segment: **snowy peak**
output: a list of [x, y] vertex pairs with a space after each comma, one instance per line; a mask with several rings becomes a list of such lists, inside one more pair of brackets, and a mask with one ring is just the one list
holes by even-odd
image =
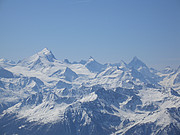
[[81, 60], [79, 63], [84, 65], [88, 62], [86, 60]]
[[49, 62], [54, 62], [55, 58], [56, 59], [52, 53], [51, 51], [50, 51], [46, 48], [43, 49], [43, 50], [37, 53], [38, 56], [44, 58], [42, 57], [46, 58]]
[[[94, 134], [105, 135], [114, 134], [135, 135], [133, 134], [144, 135], [149, 134], [158, 135], [162, 134], [169, 135], [179, 135], [180, 131], [180, 68], [168, 74], [164, 74], [154, 69], [149, 69], [142, 61], [135, 57], [133, 59], [128, 65], [123, 61], [113, 64], [101, 64], [91, 57], [87, 60], [79, 62], [70, 62], [66, 58], [63, 62], [57, 61], [52, 53], [46, 48], [36, 54], [21, 61], [13, 67], [0, 68], [0, 134], [32, 134], [37, 135], [41, 134], [52, 135], [60, 134], [67, 135], [81, 134], [90, 135]], [[171, 68], [166, 68], [167, 72], [171, 71]]]
[[50, 51], [46, 48], [43, 49], [43, 50], [35, 54], [34, 55], [24, 59], [23, 60], [18, 62], [18, 65], [21, 66], [27, 67], [31, 69], [34, 69], [43, 68], [43, 67], [51, 65], [51, 66], [54, 64], [52, 64], [56, 59], [52, 53], [51, 51]]
[[135, 56], [132, 61], [128, 64], [129, 66], [134, 68], [137, 69], [141, 67], [147, 67], [146, 64], [145, 64]]
[[71, 64], [71, 63], [68, 59], [64, 59], [63, 62], [67, 64]]
[[127, 65], [132, 69], [133, 77], [137, 78], [142, 81], [146, 83], [158, 84], [157, 83], [157, 82], [159, 78], [154, 72], [153, 74], [153, 70], [151, 73], [151, 70], [145, 65], [147, 64], [145, 64], [140, 60], [136, 57], [134, 57], [132, 61]]
[[68, 81], [72, 81], [78, 77], [78, 75], [73, 71], [69, 68], [67, 67], [65, 70], [64, 75], [66, 80]]
[[51, 54], [51, 51], [46, 48], [45, 48], [39, 52], [38, 53], [38, 54], [42, 54], [46, 55]]
[[91, 56], [90, 55], [88, 62], [93, 61], [95, 61], [95, 59]]
[[52, 52], [50, 51], [46, 48], [45, 48], [40, 52], [38, 53], [41, 53], [48, 54]]
[[60, 69], [56, 71], [51, 75], [50, 76], [50, 77], [54, 76], [52, 77], [62, 78], [60, 79], [65, 79], [67, 81], [71, 82], [77, 78], [78, 78], [78, 75], [68, 67], [67, 66], [64, 70]]
[[89, 70], [89, 71], [94, 72], [98, 72], [102, 71], [105, 67], [105, 66], [99, 63], [92, 57], [91, 56], [85, 65]]

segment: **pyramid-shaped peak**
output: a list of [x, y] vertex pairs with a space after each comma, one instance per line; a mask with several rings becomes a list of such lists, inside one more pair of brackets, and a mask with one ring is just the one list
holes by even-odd
[[74, 72], [68, 67], [66, 67], [65, 72]]
[[53, 62], [54, 60], [55, 59], [56, 59], [52, 52], [46, 48], [43, 49], [43, 50], [37, 53], [37, 55], [41, 57], [45, 57], [48, 61]]
[[49, 48], [45, 48], [41, 51], [47, 52], [51, 52], [47, 49]]
[[41, 68], [43, 64], [46, 65], [48, 65], [49, 62], [54, 62], [56, 59], [52, 53], [51, 51], [50, 51], [46, 48], [43, 49], [43, 50], [33, 55], [18, 62], [18, 65], [25, 66], [31, 69], [36, 69], [37, 67]]
[[66, 67], [64, 74], [66, 80], [68, 81], [72, 81], [78, 77], [78, 75], [68, 67]]
[[146, 64], [143, 63], [140, 59], [135, 56], [132, 60], [128, 65], [131, 67], [137, 68], [142, 67], [147, 67]]
[[68, 64], [72, 64], [71, 63], [68, 59], [64, 59], [63, 62]]
[[94, 59], [92, 58], [94, 57], [90, 57], [86, 64], [85, 63], [86, 68], [87, 68], [92, 72], [99, 72], [103, 70], [104, 69], [104, 65], [101, 64]]
[[136, 56], [134, 56], [133, 59], [133, 61], [139, 62], [143, 62]]
[[136, 55], [135, 57], [134, 55], [133, 60], [139, 60]]
[[44, 54], [45, 55], [52, 54], [52, 52], [46, 48], [45, 48], [41, 51], [37, 53], [40, 54]]
[[95, 61], [95, 60], [91, 55], [89, 58], [89, 61]]
[[134, 62], [138, 62], [141, 63], [139, 62], [143, 63], [137, 56], [134, 56], [131, 62], [133, 61]]

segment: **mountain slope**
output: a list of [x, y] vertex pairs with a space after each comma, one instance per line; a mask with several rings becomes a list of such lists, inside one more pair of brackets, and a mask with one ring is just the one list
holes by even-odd
[[28, 58], [26, 58], [21, 61], [19, 61], [17, 65], [22, 66], [28, 67], [31, 71], [33, 69], [37, 70], [39, 68], [44, 68], [42, 67], [47, 66], [49, 65], [53, 66], [54, 65], [50, 63], [53, 62], [56, 60], [56, 59], [52, 53], [52, 52], [47, 49], [48, 48], [44, 48], [43, 50], [32, 56]]
[[71, 63], [67, 59], [60, 61], [55, 58], [51, 51], [46, 48], [34, 55], [24, 59], [13, 66], [0, 67], [0, 134], [26, 134], [37, 135], [41, 134], [48, 135], [79, 135], [83, 134], [92, 135], [136, 135], [179, 135], [180, 131], [180, 97], [179, 68], [175, 70], [170, 69], [169, 67], [162, 71], [160, 71], [150, 68], [135, 56], [129, 64], [122, 62], [113, 64], [101, 64], [92, 58], [78, 62]]
[[0, 67], [6, 68], [7, 66], [7, 68], [15, 66], [17, 64], [15, 62], [10, 60], [4, 59], [0, 59]]
[[13, 73], [1, 67], [0, 68], [0, 77], [3, 78], [13, 78], [14, 77]]
[[98, 72], [102, 71], [105, 67], [105, 66], [99, 63], [91, 57], [90, 57], [86, 64], [84, 65], [92, 72]]

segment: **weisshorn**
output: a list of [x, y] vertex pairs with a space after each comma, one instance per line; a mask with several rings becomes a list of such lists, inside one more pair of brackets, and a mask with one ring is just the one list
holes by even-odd
[[87, 60], [82, 60], [79, 62], [71, 62], [68, 60], [60, 61], [56, 59], [52, 52], [46, 48], [34, 55], [19, 61], [18, 63], [3, 59], [0, 59], [0, 135], [10, 135], [14, 134], [23, 135], [106, 135], [180, 135], [180, 67], [176, 70], [168, 67], [161, 71], [150, 68], [136, 57], [128, 64], [122, 61], [114, 64], [101, 64], [91, 57]]

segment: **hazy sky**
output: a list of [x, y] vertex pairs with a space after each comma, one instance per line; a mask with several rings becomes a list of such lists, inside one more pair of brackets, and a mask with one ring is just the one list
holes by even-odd
[[87, 59], [92, 56], [101, 63], [111, 62], [114, 63], [123, 60], [128, 63], [134, 56], [137, 56], [149, 66], [156, 68], [162, 68], [169, 65], [175, 68], [180, 64], [180, 0], [0, 0], [0, 58], [5, 58], [13, 60], [18, 60], [30, 56], [46, 47], [53, 52], [56, 58], [60, 60], [67, 58], [71, 61], [79, 61], [82, 59]]

